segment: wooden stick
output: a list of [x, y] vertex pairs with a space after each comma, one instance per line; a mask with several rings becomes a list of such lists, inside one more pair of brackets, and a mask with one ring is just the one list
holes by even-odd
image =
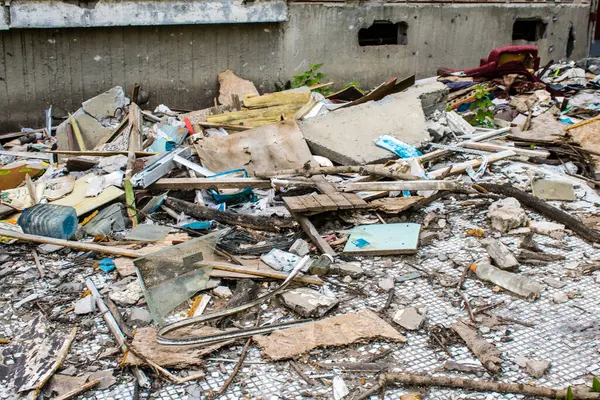
[[[477, 167], [481, 165], [484, 159], [480, 158], [479, 159], [471, 160], [463, 163], [453, 164], [449, 175], [462, 173], [466, 171], [469, 166], [473, 167]], [[487, 156], [488, 163], [492, 163], [510, 157], [517, 155], [513, 150], [507, 150]], [[443, 174], [447, 173], [447, 168], [443, 168], [429, 172], [428, 171], [428, 176], [434, 178]]]
[[569, 126], [564, 128], [565, 131], [569, 131], [591, 123], [600, 120], [600, 115], [595, 117]]
[[414, 175], [396, 172], [392, 169], [381, 164], [376, 165], [354, 166], [315, 167], [306, 169], [306, 168], [287, 169], [272, 171], [259, 171], [255, 172], [255, 176], [263, 178], [268, 178], [277, 176], [294, 175], [302, 175], [308, 177], [315, 175], [351, 173], [357, 173], [363, 175], [373, 175], [401, 180], [417, 180], [422, 179]]
[[[391, 383], [402, 384], [412, 386], [418, 386], [429, 387], [433, 386], [454, 388], [484, 392], [493, 392], [519, 394], [536, 397], [542, 397], [554, 399], [562, 399], [566, 397], [567, 390], [561, 389], [556, 389], [520, 383], [519, 384], [485, 381], [481, 381], [462, 378], [455, 378], [418, 374], [409, 374], [394, 373], [390, 374], [384, 374], [380, 377], [378, 385], [359, 396], [354, 400], [363, 400], [378, 392], [381, 388], [386, 386]], [[578, 391], [574, 393], [574, 398], [580, 400], [587, 400], [600, 399], [600, 393]]]
[[53, 238], [16, 232], [5, 230], [0, 228], [0, 236], [8, 237], [30, 242], [46, 244], [50, 244], [72, 248], [87, 251], [93, 251], [104, 254], [124, 256], [124, 257], [137, 258], [144, 256], [143, 253], [132, 250], [123, 249], [115, 247], [106, 246], [90, 243], [79, 242]]
[[[62, 155], [85, 156], [91, 156], [108, 157], [116, 155], [127, 155], [130, 153], [127, 151], [96, 151], [92, 150], [88, 151], [82, 151], [60, 150], [55, 150], [51, 151], [43, 151], [39, 153], [58, 154]], [[160, 153], [155, 152], [147, 152], [137, 151], [133, 153], [135, 153], [136, 157], [143, 157], [152, 156]]]
[[65, 359], [74, 340], [76, 336], [78, 329], [77, 327], [74, 327], [66, 338], [64, 343], [60, 350], [56, 360], [50, 370], [42, 375], [40, 382], [35, 387], [33, 396], [30, 398], [36, 399], [43, 388], [50, 379], [55, 372], [59, 369]]
[[495, 152], [507, 150], [512, 150], [518, 155], [530, 157], [535, 157], [546, 158], [550, 156], [550, 152], [543, 150], [532, 150], [524, 149], [517, 147], [505, 146], [487, 143], [467, 142], [462, 146], [466, 148], [472, 149]]
[[452, 325], [452, 329], [461, 337], [468, 347], [490, 373], [495, 374], [500, 372], [500, 363], [504, 360], [502, 360], [500, 351], [493, 344], [488, 342], [478, 334], [476, 330], [473, 329], [461, 320], [459, 320], [454, 324]]
[[262, 216], [257, 216], [246, 214], [239, 214], [229, 210], [223, 211], [209, 208], [202, 205], [187, 202], [176, 198], [168, 197], [165, 201], [166, 205], [178, 211], [200, 220], [213, 220], [232, 225], [236, 225], [262, 231], [277, 232], [284, 228], [291, 228], [296, 226], [295, 222], [288, 218], [277, 218]]
[[0, 155], [4, 155], [11, 156], [27, 158], [32, 159], [37, 159], [49, 161], [52, 159], [52, 155], [45, 154], [44, 152], [20, 152], [12, 151], [0, 150]]
[[188, 190], [211, 189], [229, 189], [231, 188], [242, 189], [247, 187], [264, 189], [271, 188], [271, 181], [257, 178], [161, 178], [151, 186], [151, 189], [170, 190]]
[[101, 382], [100, 378], [92, 381], [88, 382], [81, 386], [70, 391], [66, 393], [61, 396], [55, 398], [52, 400], [67, 400], [85, 392], [99, 384]]
[[[218, 262], [215, 261], [211, 262], [200, 262], [196, 265], [203, 266], [212, 266], [213, 269], [225, 271], [245, 274], [270, 278], [284, 280], [288, 277], [288, 273], [276, 271], [255, 269], [250, 267], [237, 265], [223, 262]], [[315, 276], [305, 275], [303, 276], [295, 276], [294, 281], [310, 284], [323, 285], [324, 282]]]
[[43, 267], [40, 262], [38, 254], [36, 250], [34, 249], [32, 249], [32, 253], [36, 267], [38, 270], [40, 276], [40, 280], [44, 278], [44, 274]]
[[13, 139], [27, 135], [31, 134], [36, 133], [44, 132], [45, 128], [41, 128], [35, 130], [23, 132], [18, 132], [10, 133], [0, 134], [0, 141], [11, 139]]
[[349, 182], [345, 184], [344, 192], [379, 191], [426, 190], [465, 190], [465, 185], [460, 182], [437, 180], [421, 180], [419, 181], [401, 181], [379, 182]]
[[322, 253], [331, 255], [332, 256], [336, 256], [337, 254], [327, 242], [322, 238], [317, 230], [308, 217], [299, 215], [297, 214], [293, 214], [294, 218], [298, 221], [303, 230], [315, 245]]
[[[500, 135], [510, 131], [510, 128], [504, 128], [492, 131], [483, 133], [479, 135], [473, 137], [467, 141], [454, 144], [454, 146], [458, 147], [462, 147], [465, 143], [474, 142], [480, 142]], [[423, 163], [432, 161], [443, 157], [453, 152], [450, 150], [445, 150], [440, 149], [431, 152], [417, 158]]]
[[222, 128], [228, 130], [233, 130], [242, 131], [252, 129], [252, 127], [243, 125], [239, 125], [223, 123], [205, 122], [198, 122], [198, 126], [199, 125], [204, 128]]
[[69, 117], [71, 125], [73, 129], [74, 135], [78, 145], [80, 151], [86, 151], [87, 149], [77, 122], [73, 116], [69, 113]]

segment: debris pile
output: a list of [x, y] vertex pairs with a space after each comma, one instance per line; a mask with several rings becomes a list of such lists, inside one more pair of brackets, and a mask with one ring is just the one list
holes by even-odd
[[147, 111], [139, 84], [128, 97], [119, 86], [86, 101], [54, 128], [51, 108], [44, 128], [0, 135], [0, 398], [174, 398], [368, 398], [375, 395], [443, 399], [489, 391], [485, 398], [504, 398], [497, 394], [600, 399], [600, 355], [598, 351], [600, 296], [600, 59], [541, 65], [534, 46], [513, 46], [494, 49], [478, 68], [463, 70], [440, 69], [439, 76], [421, 80], [392, 78], [367, 93], [352, 84], [333, 94], [326, 82], [261, 95], [253, 83], [227, 71], [218, 75], [220, 93], [213, 106], [197, 111], [171, 109], [164, 104]]

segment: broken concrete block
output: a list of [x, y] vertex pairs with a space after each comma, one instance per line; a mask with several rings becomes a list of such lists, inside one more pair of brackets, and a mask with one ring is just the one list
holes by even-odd
[[353, 280], [351, 276], [344, 276], [342, 280], [343, 282], [348, 284], [352, 282]]
[[343, 277], [348, 276], [352, 278], [358, 278], [363, 275], [364, 272], [361, 266], [361, 262], [349, 262], [345, 263], [337, 263], [331, 264], [329, 273], [333, 275], [338, 275]]
[[237, 95], [240, 101], [243, 100], [244, 95], [260, 95], [253, 82], [237, 77], [230, 69], [218, 74], [219, 92], [218, 102], [223, 105], [228, 105], [232, 104], [232, 95]]
[[378, 282], [378, 286], [382, 289], [387, 292], [393, 289], [395, 285], [395, 281], [394, 278], [389, 277], [387, 278], [382, 279]]
[[313, 317], [317, 318], [321, 317], [339, 303], [339, 300], [334, 297], [324, 295], [312, 289], [306, 288], [300, 288], [287, 291], [279, 296], [285, 306], [302, 316], [309, 318]]
[[83, 102], [82, 107], [84, 111], [105, 126], [113, 123], [114, 116], [117, 109], [126, 107], [130, 104], [130, 100], [126, 96], [122, 87], [116, 86], [101, 94]]
[[445, 111], [446, 108], [447, 98], [449, 91], [448, 87], [440, 82], [432, 82], [434, 83], [417, 84], [407, 90], [407, 93], [411, 93], [417, 96], [421, 102], [421, 106], [426, 117], [433, 115], [436, 111], [441, 112]]
[[138, 307], [133, 307], [130, 314], [129, 318], [129, 322], [137, 326], [146, 326], [152, 321], [152, 317], [149, 311], [144, 308]]
[[94, 311], [96, 307], [96, 303], [94, 297], [90, 295], [87, 296], [78, 300], [75, 304], [75, 308], [74, 310], [75, 314], [80, 315], [86, 314], [90, 313]]
[[64, 248], [64, 246], [62, 246], [51, 244], [41, 244], [43, 245], [39, 245], [37, 249], [38, 253], [43, 254], [50, 254], [60, 250]]
[[412, 146], [418, 146], [423, 142], [430, 139], [418, 92], [403, 92], [387, 96], [378, 101], [371, 101], [361, 104], [341, 109], [303, 121], [299, 121], [299, 126], [313, 153], [327, 158], [343, 165], [360, 165], [383, 162], [398, 156], [386, 150], [375, 146], [374, 142], [384, 135], [388, 135]]
[[486, 247], [488, 253], [494, 262], [496, 266], [502, 269], [515, 269], [519, 264], [517, 260], [507, 247], [497, 239], [489, 238], [485, 240], [484, 239], [483, 243]]
[[569, 299], [568, 295], [566, 293], [562, 292], [558, 292], [553, 295], [553, 301], [558, 304], [567, 302]]
[[567, 284], [566, 283], [553, 278], [547, 277], [543, 279], [543, 282], [550, 286], [550, 287], [558, 289], [563, 287]]
[[143, 295], [143, 292], [140, 284], [138, 280], [134, 280], [128, 284], [122, 289], [118, 289], [113, 291], [109, 294], [109, 298], [115, 302], [120, 305], [132, 305], [136, 304]]
[[544, 235], [549, 236], [555, 239], [560, 240], [564, 238], [564, 233], [565, 225], [551, 222], [541, 221], [530, 221], [530, 227], [532, 232]]
[[526, 213], [521, 207], [517, 199], [509, 197], [504, 199], [499, 200], [491, 204], [488, 210], [488, 216], [491, 220], [492, 227], [501, 232], [507, 232], [512, 229], [519, 227], [525, 224], [528, 219]]
[[310, 248], [309, 243], [302, 239], [297, 239], [292, 245], [289, 250], [289, 252], [297, 255], [301, 257], [305, 256], [305, 255], [309, 254], [310, 250]]
[[111, 386], [115, 384], [117, 381], [113, 374], [113, 370], [100, 370], [102, 371], [93, 372], [89, 377], [90, 381], [96, 380], [100, 380], [99, 384], [95, 386], [95, 390], [102, 390], [107, 389]]
[[526, 360], [525, 366], [526, 372], [535, 378], [541, 378], [550, 367], [552, 363], [548, 360]]
[[232, 292], [230, 288], [226, 286], [219, 286], [214, 289], [213, 290], [213, 294], [218, 297], [224, 299], [228, 298], [232, 296]]
[[421, 308], [409, 307], [407, 308], [398, 310], [393, 317], [393, 321], [405, 329], [410, 330], [418, 330], [424, 322], [427, 310], [426, 308]]

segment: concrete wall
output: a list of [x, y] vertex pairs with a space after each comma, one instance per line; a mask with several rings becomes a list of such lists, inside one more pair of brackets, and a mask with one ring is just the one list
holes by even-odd
[[[463, 68], [473, 67], [495, 47], [512, 44], [512, 26], [515, 18], [541, 17], [548, 23], [545, 37], [537, 42], [543, 63], [565, 57], [569, 28], [573, 25], [575, 37], [572, 59], [586, 56], [589, 4], [530, 3], [526, 4], [442, 4], [438, 3], [344, 4], [289, 3], [289, 22], [240, 24], [41, 29], [12, 29], [0, 32], [0, 132], [12, 131], [22, 126], [38, 127], [43, 119], [43, 109], [52, 103], [55, 115], [63, 115], [78, 108], [81, 102], [116, 85], [129, 89], [136, 81], [151, 93], [151, 104], [164, 103], [174, 108], [197, 109], [206, 107], [215, 95], [217, 88], [216, 74], [227, 68], [246, 78], [253, 80], [261, 92], [273, 89], [275, 82], [285, 80], [306, 69], [309, 63], [325, 63], [322, 69], [338, 86], [356, 80], [365, 88], [373, 87], [393, 75], [400, 77], [416, 73], [419, 78], [433, 75], [440, 66]], [[375, 19], [408, 23], [408, 44], [359, 47], [357, 30], [370, 26]]]

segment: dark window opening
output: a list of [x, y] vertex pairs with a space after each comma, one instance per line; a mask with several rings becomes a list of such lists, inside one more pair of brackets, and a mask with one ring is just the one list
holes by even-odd
[[533, 19], [517, 19], [513, 25], [512, 40], [523, 40], [531, 42], [537, 41], [543, 38], [546, 32], [547, 24], [540, 18], [535, 18]]
[[360, 46], [400, 45], [407, 45], [407, 37], [408, 25], [406, 22], [392, 23], [391, 21], [381, 20], [377, 20], [368, 28], [363, 28], [359, 30], [358, 38]]
[[569, 31], [566, 49], [566, 58], [570, 58], [572, 54], [574, 49], [575, 39], [574, 29], [572, 25], [571, 25], [569, 29]]

